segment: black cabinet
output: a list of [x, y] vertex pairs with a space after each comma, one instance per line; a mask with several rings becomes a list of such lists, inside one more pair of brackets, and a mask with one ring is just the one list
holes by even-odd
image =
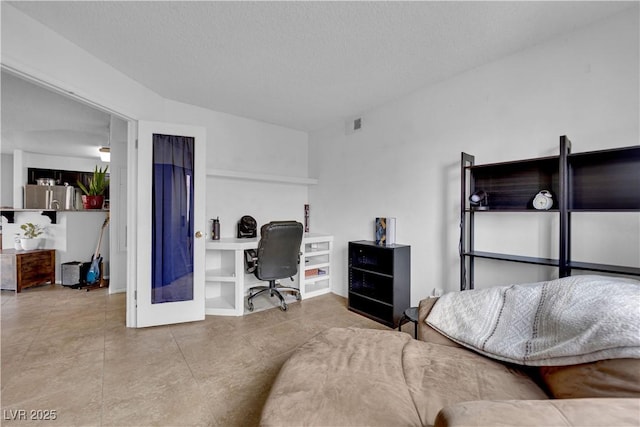
[[410, 307], [410, 250], [410, 246], [397, 244], [386, 246], [380, 246], [371, 241], [355, 241], [348, 244], [349, 281], [348, 304], [349, 310], [356, 312], [395, 329], [405, 309]]
[[[461, 227], [460, 250], [460, 285], [462, 290], [474, 288], [474, 259], [480, 258], [558, 267], [560, 277], [569, 276], [573, 269], [628, 275], [640, 275], [640, 268], [633, 267], [579, 262], [571, 258], [571, 213], [588, 212], [640, 212], [640, 146], [636, 146], [572, 154], [571, 143], [565, 135], [560, 140], [560, 154], [556, 156], [482, 165], [476, 165], [474, 156], [463, 152], [461, 156]], [[558, 259], [523, 256], [513, 254], [476, 251], [474, 247], [474, 217], [479, 214], [486, 215], [494, 212], [538, 212], [549, 215], [557, 215], [559, 224], [558, 247]], [[544, 188], [553, 194], [553, 204], [549, 210], [535, 210], [532, 203], [535, 195]], [[487, 194], [486, 204], [480, 209], [470, 205], [469, 196], [480, 189]], [[496, 236], [500, 236], [500, 230], [496, 230]]]

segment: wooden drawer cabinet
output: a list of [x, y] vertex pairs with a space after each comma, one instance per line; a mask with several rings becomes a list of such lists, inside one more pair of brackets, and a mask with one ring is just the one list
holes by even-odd
[[26, 251], [10, 249], [0, 251], [0, 257], [1, 261], [0, 266], [2, 275], [1, 284], [1, 289], [14, 290], [19, 293], [22, 289], [39, 284], [48, 283], [55, 284], [55, 250], [50, 249]]

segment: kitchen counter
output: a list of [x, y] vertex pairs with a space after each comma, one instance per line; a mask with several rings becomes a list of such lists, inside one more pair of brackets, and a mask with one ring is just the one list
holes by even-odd
[[15, 223], [15, 213], [30, 212], [40, 212], [41, 214], [50, 218], [52, 224], [56, 224], [57, 220], [57, 213], [78, 213], [83, 212], [89, 213], [104, 212], [108, 212], [110, 209], [89, 209], [67, 210], [43, 209], [24, 209], [4, 208], [0, 208], [0, 216], [4, 216], [7, 220], [8, 223]]

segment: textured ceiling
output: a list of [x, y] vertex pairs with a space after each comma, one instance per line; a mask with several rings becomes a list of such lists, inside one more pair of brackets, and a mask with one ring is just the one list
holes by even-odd
[[9, 3], [148, 88], [169, 99], [301, 130], [311, 131], [352, 117], [417, 89], [529, 47], [629, 8], [637, 12], [638, 2], [346, 2], [130, 2], [30, 1]]

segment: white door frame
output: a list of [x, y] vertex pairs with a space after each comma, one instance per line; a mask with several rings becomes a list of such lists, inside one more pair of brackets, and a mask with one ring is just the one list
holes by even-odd
[[128, 136], [127, 175], [128, 179], [127, 190], [127, 269], [126, 302], [126, 326], [133, 328], [137, 327], [136, 295], [137, 290], [136, 281], [138, 272], [137, 253], [137, 212], [138, 208], [137, 193], [138, 185], [137, 178], [138, 164], [137, 145], [138, 125], [137, 121], [130, 120], [128, 123]]

